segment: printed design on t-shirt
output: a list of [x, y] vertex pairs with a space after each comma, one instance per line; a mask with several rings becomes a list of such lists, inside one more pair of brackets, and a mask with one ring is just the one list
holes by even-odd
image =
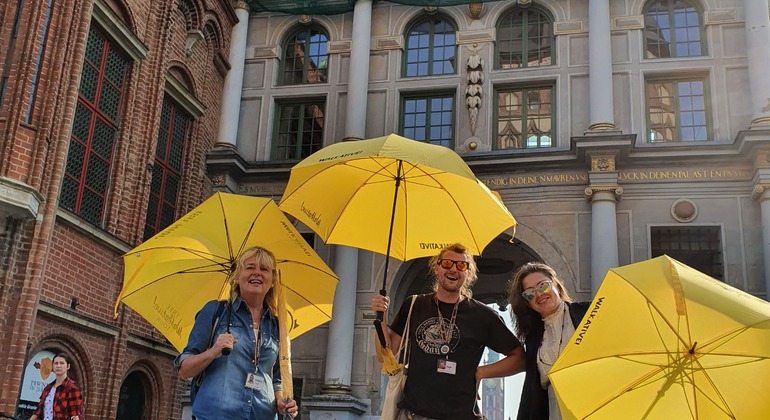
[[[422, 322], [416, 330], [415, 337], [418, 345], [425, 354], [442, 355], [441, 347], [446, 344], [441, 330], [438, 317], [431, 317]], [[459, 343], [459, 328], [453, 324], [449, 346], [450, 348], [449, 353], [453, 352]], [[449, 324], [447, 320], [443, 318], [443, 327], [447, 332], [448, 336]]]

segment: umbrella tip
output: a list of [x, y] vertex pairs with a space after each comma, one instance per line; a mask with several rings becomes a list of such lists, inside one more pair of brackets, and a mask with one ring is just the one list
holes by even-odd
[[695, 353], [695, 347], [697, 346], [697, 342], [694, 342], [693, 346], [692, 347], [688, 352], [691, 356], [692, 355]]

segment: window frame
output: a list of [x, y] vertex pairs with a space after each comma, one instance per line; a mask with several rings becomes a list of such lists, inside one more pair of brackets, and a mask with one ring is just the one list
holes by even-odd
[[[87, 63], [88, 51], [84, 56], [83, 69], [92, 68], [96, 64], [95, 83], [92, 99], [78, 89], [77, 107], [89, 111], [86, 138], [76, 138], [74, 132], [77, 121], [77, 110], [73, 119], [73, 130], [70, 134], [70, 149], [67, 156], [65, 169], [62, 179], [62, 192], [66, 187], [65, 182], [74, 181], [75, 195], [71, 208], [60, 197], [59, 206], [71, 212], [92, 225], [103, 228], [108, 206], [116, 152], [119, 147], [119, 140], [122, 130], [122, 119], [128, 98], [133, 61], [98, 25], [92, 24], [89, 28], [89, 32], [94, 31], [103, 41], [99, 58], [100, 63]], [[96, 125], [100, 120], [108, 128], [112, 128], [114, 137], [111, 141], [109, 156], [103, 156], [93, 146], [96, 135]], [[104, 180], [103, 191], [97, 191], [88, 184], [92, 157], [104, 161], [107, 173]], [[120, 93], [114, 119], [105, 113], [101, 101], [106, 82]], [[121, 86], [115, 86], [109, 78], [108, 60], [111, 52], [125, 64]], [[96, 221], [88, 215], [84, 214], [83, 200], [86, 192], [96, 195], [101, 202], [101, 208]], [[73, 141], [83, 146], [82, 166], [78, 175], [69, 172], [71, 159], [78, 160], [78, 156], [73, 156]], [[81, 88], [84, 79], [81, 73]]]
[[[494, 105], [494, 118], [493, 123], [495, 128], [493, 133], [494, 137], [492, 143], [492, 151], [497, 152], [515, 150], [538, 150], [553, 149], [557, 147], [557, 114], [558, 110], [556, 84], [554, 80], [547, 82], [497, 86], [494, 90], [493, 107]], [[522, 143], [521, 147], [499, 148], [499, 137], [500, 111], [499, 94], [502, 92], [513, 92], [539, 90], [545, 89], [550, 89], [551, 97], [551, 133], [550, 134], [551, 146], [526, 147], [528, 138], [524, 136], [525, 132], [522, 132]], [[525, 126], [523, 122], [528, 120], [528, 118], [522, 118], [522, 128]], [[529, 108], [526, 102], [522, 106], [525, 110]], [[529, 95], [522, 95], [523, 98]]]
[[[295, 28], [289, 31], [281, 43], [281, 54], [279, 58], [279, 63], [277, 75], [277, 86], [296, 86], [325, 84], [329, 84], [329, 63], [331, 56], [329, 49], [330, 36], [328, 31], [322, 26], [315, 24]], [[294, 55], [287, 57], [286, 55], [290, 47], [296, 39], [298, 35], [306, 32], [307, 39], [311, 39], [315, 34], [322, 34], [325, 38], [324, 45], [326, 60], [326, 66], [322, 72], [323, 80], [316, 82], [308, 82], [309, 63], [307, 59], [302, 61], [302, 74], [300, 83], [286, 82], [286, 71], [287, 61], [290, 59], [295, 60], [300, 56]], [[296, 70], [292, 70], [292, 74], [296, 74]], [[325, 60], [321, 60], [320, 65]]]
[[[291, 158], [285, 157], [277, 158], [281, 146], [278, 142], [281, 132], [281, 113], [286, 106], [299, 106], [302, 111], [302, 116], [298, 117], [298, 121], [304, 119], [304, 114], [305, 110], [308, 106], [319, 105], [323, 105], [323, 126], [321, 129], [321, 141], [317, 149], [312, 151], [311, 153], [321, 149], [325, 146], [326, 130], [326, 125], [328, 121], [328, 115], [327, 111], [328, 105], [328, 98], [324, 95], [306, 97], [277, 99], [274, 104], [275, 106], [273, 130], [270, 151], [270, 161], [298, 161], [307, 156], [302, 156], [302, 149], [303, 145], [301, 141], [304, 131], [299, 129], [297, 131], [298, 140], [294, 152], [297, 157]], [[298, 123], [298, 128], [302, 125]]]
[[[695, 144], [712, 143], [716, 140], [713, 136], [713, 128], [712, 104], [710, 91], [709, 76], [706, 74], [685, 74], [681, 75], [677, 75], [646, 77], [644, 81], [645, 119], [646, 125], [644, 144]], [[703, 94], [706, 140], [682, 140], [682, 127], [681, 122], [682, 118], [680, 98], [678, 91], [679, 83], [689, 82], [700, 81], [703, 85]], [[675, 135], [673, 139], [669, 141], [664, 140], [652, 141], [653, 124], [652, 119], [652, 108], [650, 93], [650, 85], [655, 83], [673, 83], [673, 89], [672, 89], [674, 101]]]
[[[401, 65], [401, 76], [405, 78], [410, 78], [457, 75], [459, 70], [458, 61], [457, 25], [453, 20], [446, 16], [439, 14], [440, 15], [422, 16], [416, 19], [408, 25], [404, 35], [404, 44]], [[409, 47], [409, 40], [413, 31], [424, 23], [430, 23], [427, 65], [428, 69], [427, 74], [407, 75], [410, 64], [409, 59], [410, 48]], [[447, 45], [436, 47], [435, 43], [436, 31], [435, 33], [436, 22], [434, 22], [439, 19], [452, 30], [454, 41], [452, 48], [454, 61], [452, 71], [443, 73], [433, 73], [433, 67], [436, 62], [434, 60], [436, 48], [445, 48]], [[422, 61], [417, 61], [418, 69], [419, 74], [419, 65]], [[441, 60], [441, 62], [446, 61], [450, 60]]]
[[[153, 160], [153, 169], [150, 175], [150, 187], [148, 192], [147, 209], [145, 215], [143, 239], [146, 240], [158, 233], [173, 223], [178, 218], [179, 204], [179, 199], [184, 182], [184, 177], [193, 128], [195, 122], [194, 117], [187, 112], [184, 106], [176, 103], [169, 93], [164, 94], [158, 131], [158, 139]], [[179, 112], [183, 115], [185, 125], [181, 141], [182, 145], [179, 155], [179, 167], [178, 171], [169, 165], [169, 160], [177, 122], [175, 117]], [[169, 201], [166, 199], [169, 175], [176, 176], [178, 183], [173, 205], [169, 205]], [[161, 160], [158, 156], [160, 145], [160, 134], [165, 130], [166, 142], [165, 152], [166, 158]], [[148, 224], [153, 196], [157, 199], [158, 204], [155, 209], [155, 222], [152, 227]], [[162, 116], [163, 110], [166, 106], [170, 106], [169, 115], [169, 127], [162, 127]], [[152, 187], [156, 182], [155, 177], [157, 169], [163, 179], [156, 181], [160, 183], [158, 193], [155, 194]], [[171, 220], [163, 221], [164, 207], [173, 209]]]
[[[642, 15], [643, 17], [643, 40], [642, 51], [644, 60], [676, 59], [702, 57], [708, 56], [708, 48], [706, 28], [704, 21], [704, 16], [703, 9], [698, 2], [690, 0], [650, 0], [644, 6]], [[649, 46], [647, 34], [648, 29], [647, 21], [650, 16], [650, 9], [659, 4], [666, 4], [668, 11], [668, 18], [670, 23], [676, 21], [675, 16], [677, 9], [674, 8], [676, 1], [683, 1], [690, 7], [694, 9], [698, 19], [698, 28], [700, 51], [700, 55], [678, 55], [676, 47], [677, 43], [676, 38], [676, 32], [680, 29], [687, 29], [688, 27], [669, 26], [667, 28], [670, 34], [669, 46], [673, 46], [673, 48], [669, 48], [669, 56], [663, 57], [649, 57]]]
[[[455, 150], [457, 143], [457, 118], [458, 106], [457, 95], [456, 91], [446, 90], [438, 91], [422, 91], [402, 93], [399, 102], [399, 133], [403, 136], [414, 140], [436, 145], [440, 145]], [[429, 101], [432, 99], [448, 99], [452, 98], [452, 109], [450, 118], [451, 124], [450, 130], [451, 134], [451, 138], [448, 146], [442, 143], [447, 140], [430, 141], [430, 130], [432, 126], [430, 123], [430, 118], [431, 112], [428, 112], [430, 105]], [[426, 115], [424, 128], [426, 136], [425, 140], [416, 138], [406, 133], [407, 128], [405, 124], [406, 115], [405, 112], [407, 100], [419, 100], [424, 99], [428, 102], [426, 108]], [[445, 126], [442, 123], [440, 127]], [[415, 125], [414, 128], [419, 127]]]
[[[516, 6], [509, 11], [501, 15], [495, 26], [496, 35], [494, 45], [494, 70], [516, 70], [537, 68], [553, 66], [557, 66], [556, 52], [557, 52], [555, 28], [555, 19], [549, 11], [543, 8], [535, 6], [524, 8]], [[549, 41], [550, 53], [550, 63], [533, 66], [529, 65], [527, 58], [529, 55], [529, 51], [525, 46], [528, 39], [529, 25], [527, 15], [530, 12], [535, 12], [540, 14], [543, 18], [547, 20], [550, 27]], [[504, 22], [508, 20], [516, 13], [522, 14], [522, 36], [518, 43], [521, 50], [521, 64], [517, 67], [503, 67], [500, 46], [506, 43], [510, 43], [512, 39], [503, 40], [499, 37], [504, 32], [501, 28]], [[543, 49], [538, 48], [538, 52]]]
[[[665, 254], [671, 255], [671, 257], [716, 279], [727, 283], [727, 273], [725, 261], [725, 237], [724, 226], [721, 224], [692, 224], [682, 225], [660, 224], [649, 224], [647, 229], [648, 237], [648, 255], [650, 259]], [[717, 235], [719, 240], [717, 253], [721, 262], [720, 264], [722, 272], [720, 276], [715, 276], [697, 267], [691, 260], [685, 262], [685, 259], [678, 256], [676, 251], [668, 250], [661, 248], [662, 253], [658, 255], [653, 253], [654, 249], [653, 242], [653, 231], [662, 229], [677, 230], [681, 232], [690, 231], [695, 231], [701, 229], [713, 229]], [[687, 251], [694, 251], [692, 250], [684, 250]]]

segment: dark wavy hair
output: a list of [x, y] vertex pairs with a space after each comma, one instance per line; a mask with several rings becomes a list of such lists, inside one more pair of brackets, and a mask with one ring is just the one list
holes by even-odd
[[523, 288], [522, 283], [524, 278], [528, 275], [539, 271], [550, 279], [564, 302], [572, 302], [572, 299], [563, 283], [558, 277], [554, 269], [545, 264], [538, 262], [530, 262], [521, 266], [514, 274], [508, 288], [508, 299], [511, 306], [511, 310], [514, 321], [514, 332], [519, 339], [524, 341], [528, 335], [536, 329], [543, 330], [544, 324], [540, 314], [531, 308], [528, 301], [522, 296]]
[[460, 291], [461, 295], [472, 299], [472, 293], [471, 288], [478, 278], [478, 269], [474, 257], [465, 246], [459, 243], [456, 243], [443, 248], [439, 254], [431, 258], [428, 263], [431, 276], [433, 277], [433, 283], [432, 288], [435, 293], [438, 288], [438, 279], [436, 275], [436, 266], [443, 257], [446, 252], [451, 251], [456, 253], [465, 255], [468, 265], [468, 272], [467, 277]]

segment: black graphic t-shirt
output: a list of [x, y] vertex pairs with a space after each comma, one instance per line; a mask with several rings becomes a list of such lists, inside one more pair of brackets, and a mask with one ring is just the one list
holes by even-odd
[[[450, 334], [448, 329], [455, 304], [437, 302], [444, 321], [439, 318], [435, 294], [417, 296], [410, 321], [410, 346], [409, 367], [405, 391], [405, 406], [417, 414], [436, 419], [459, 420], [480, 418], [476, 402], [475, 373], [486, 346], [505, 356], [521, 345], [498, 314], [482, 303], [473, 299], [464, 299], [459, 303], [455, 323]], [[389, 327], [402, 337], [411, 301], [411, 296], [404, 303]], [[456, 363], [456, 374], [437, 373], [439, 358], [446, 358]], [[449, 345], [449, 354], [443, 355], [440, 348], [444, 345]], [[443, 334], [441, 328], [442, 323], [444, 327]], [[449, 343], [444, 342], [449, 337]]]

